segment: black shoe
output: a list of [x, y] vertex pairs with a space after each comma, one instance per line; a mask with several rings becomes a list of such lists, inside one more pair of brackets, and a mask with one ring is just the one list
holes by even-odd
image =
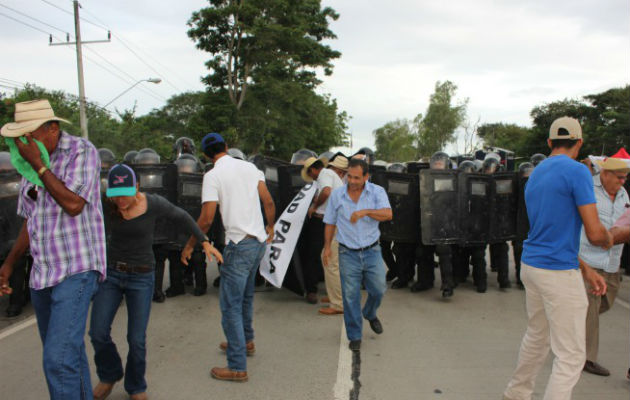
[[193, 286], [194, 282], [193, 283], [193, 278], [189, 276], [186, 276], [183, 281], [185, 286]]
[[220, 285], [220, 277], [217, 277], [213, 282], [213, 287], [218, 288]]
[[377, 318], [373, 318], [375, 319], [369, 320], [370, 328], [377, 334], [382, 334], [383, 332], [383, 328], [381, 323], [379, 319]]
[[408, 286], [408, 281], [404, 281], [400, 279], [396, 279], [392, 284], [391, 287], [393, 289], [398, 289], [407, 288]]
[[507, 289], [511, 288], [511, 284], [510, 281], [506, 281], [506, 282], [499, 283], [499, 288], [502, 289]]
[[602, 376], [608, 376], [610, 375], [610, 371], [604, 367], [595, 362], [586, 360], [583, 370], [584, 371], [595, 375]]
[[521, 282], [523, 281], [517, 281], [516, 286], [517, 284], [518, 289], [523, 290], [525, 290], [525, 287], [523, 283]]
[[200, 296], [206, 294], [207, 290], [206, 288], [195, 288], [193, 292], [193, 295], [196, 296]]
[[361, 340], [351, 340], [349, 343], [349, 349], [352, 351], [359, 351], [361, 346]]
[[476, 291], [479, 293], [485, 293], [487, 291], [487, 287], [484, 285], [479, 285], [478, 287], [477, 285]]
[[434, 287], [433, 286], [432, 284], [422, 284], [418, 282], [416, 282], [411, 286], [410, 290], [415, 293], [416, 292], [425, 291], [430, 289]]
[[447, 298], [453, 296], [454, 292], [452, 288], [446, 288], [442, 290], [442, 296], [443, 298]]
[[155, 290], [153, 296], [153, 301], [159, 303], [163, 303], [165, 300], [165, 293], [160, 290]]
[[22, 312], [22, 306], [18, 304], [10, 304], [6, 310], [6, 317], [11, 318], [19, 316]]
[[166, 297], [172, 298], [170, 297], [175, 297], [179, 295], [181, 295], [185, 293], [186, 292], [182, 289], [177, 290], [172, 288], [169, 288], [165, 291]]

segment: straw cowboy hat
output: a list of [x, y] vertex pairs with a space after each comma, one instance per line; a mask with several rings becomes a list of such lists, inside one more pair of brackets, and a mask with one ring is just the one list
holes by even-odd
[[345, 157], [340, 155], [336, 157], [335, 157], [333, 161], [328, 164], [329, 167], [334, 167], [344, 171], [347, 171], [348, 167], [348, 159]]
[[316, 162], [319, 161], [323, 164], [324, 169], [327, 165], [327, 161], [323, 160], [313, 157], [309, 157], [305, 162], [301, 171], [301, 175], [303, 180], [310, 183], [314, 180], [307, 174], [308, 169]]
[[630, 172], [630, 163], [626, 160], [618, 158], [609, 157], [603, 160], [596, 160], [596, 164], [601, 168], [610, 171], [614, 171], [627, 173]]
[[69, 121], [55, 116], [49, 101], [44, 99], [17, 103], [15, 105], [15, 112], [14, 116], [15, 122], [6, 123], [0, 130], [0, 134], [5, 137], [19, 137], [27, 133], [33, 132], [46, 122], [55, 121], [70, 123]]

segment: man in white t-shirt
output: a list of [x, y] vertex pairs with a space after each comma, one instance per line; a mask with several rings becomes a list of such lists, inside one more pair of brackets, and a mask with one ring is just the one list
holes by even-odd
[[[308, 212], [309, 220], [306, 228], [307, 236], [304, 238], [308, 240], [307, 246], [312, 249], [307, 256], [309, 257], [309, 267], [314, 269], [314, 263], [320, 269], [322, 265], [321, 255], [324, 243], [324, 226], [323, 219], [330, 194], [335, 189], [344, 185], [338, 174], [331, 169], [325, 167], [325, 163], [313, 157], [307, 160], [302, 171], [302, 176], [307, 183], [316, 179], [318, 186], [318, 191]], [[339, 271], [338, 252], [338, 244], [335, 239], [331, 246], [332, 254], [330, 262], [324, 269], [324, 276], [328, 297], [322, 302], [328, 302], [329, 306], [318, 309], [321, 315], [343, 314], [343, 303]], [[342, 156], [338, 156], [336, 167], [342, 166]], [[347, 169], [347, 159], [345, 159], [345, 169]]]
[[[230, 157], [227, 153], [227, 145], [219, 133], [210, 133], [203, 138], [201, 147], [203, 151], [214, 163], [214, 168], [204, 175], [202, 190], [202, 212], [197, 222], [203, 232], [207, 232], [213, 221], [218, 205], [221, 210], [222, 221], [226, 232], [226, 246], [223, 253], [224, 261], [221, 267], [220, 292], [220, 306], [222, 314], [222, 325], [227, 341], [220, 344], [220, 348], [226, 351], [228, 364], [227, 368], [212, 367], [211, 375], [219, 380], [247, 381], [246, 356], [255, 353], [253, 326], [252, 328], [254, 287], [257, 270], [265, 251], [266, 245], [273, 237], [273, 230], [275, 218], [275, 207], [265, 183], [264, 175], [253, 164]], [[195, 238], [191, 237], [182, 253], [182, 262], [187, 265], [195, 243]], [[268, 226], [264, 225], [260, 204], [262, 201]]]

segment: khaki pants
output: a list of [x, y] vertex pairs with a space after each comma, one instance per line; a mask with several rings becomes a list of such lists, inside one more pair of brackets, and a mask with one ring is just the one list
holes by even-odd
[[[337, 240], [333, 238], [331, 245], [331, 255], [328, 261], [328, 265], [323, 267], [324, 271], [325, 284], [328, 297], [330, 301], [330, 307], [338, 310], [343, 311], [342, 291], [341, 287], [339, 267], [339, 245]], [[323, 249], [322, 254], [323, 256]]]
[[505, 399], [516, 400], [531, 399], [537, 374], [546, 360], [550, 347], [555, 357], [552, 370], [543, 400], [570, 400], [573, 388], [579, 379], [585, 360], [585, 323], [588, 304], [583, 279], [578, 269], [558, 271], [535, 268], [522, 263], [521, 277], [526, 289], [526, 302], [528, 317], [528, 326], [521, 344], [517, 366], [504, 394]]
[[599, 269], [595, 269], [598, 273], [604, 277], [607, 285], [607, 290], [606, 294], [602, 296], [598, 296], [591, 294], [588, 290], [589, 288], [586, 282], [587, 290], [587, 297], [589, 302], [586, 320], [586, 358], [590, 361], [597, 361], [599, 340], [599, 315], [607, 311], [612, 307], [620, 286], [620, 272], [613, 273], [609, 273]]

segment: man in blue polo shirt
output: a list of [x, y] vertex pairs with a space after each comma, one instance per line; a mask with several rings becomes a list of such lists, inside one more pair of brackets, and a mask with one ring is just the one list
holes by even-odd
[[531, 399], [537, 374], [544, 363], [551, 346], [555, 357], [551, 374], [543, 400], [569, 400], [573, 389], [579, 378], [586, 359], [585, 340], [585, 325], [588, 302], [583, 281], [588, 283], [594, 293], [603, 293], [607, 289], [603, 278], [578, 259], [581, 224], [590, 243], [607, 249], [612, 246], [612, 237], [599, 220], [591, 175], [587, 167], [575, 161], [582, 145], [582, 131], [578, 120], [563, 116], [552, 123], [548, 141], [551, 155], [534, 170], [528, 181], [525, 192], [525, 198], [530, 225], [529, 237], [524, 243], [522, 258], [521, 278], [526, 288], [526, 302], [528, 317], [528, 327], [521, 344], [517, 366], [504, 394], [504, 399], [514, 400]]
[[[392, 220], [392, 210], [385, 190], [381, 187], [368, 182], [368, 165], [364, 160], [350, 159], [347, 175], [348, 184], [336, 189], [330, 195], [324, 217], [325, 229], [325, 240], [322, 260], [326, 266], [331, 255], [331, 242], [336, 228], [336, 238], [339, 244], [339, 263], [344, 311], [344, 320], [350, 349], [357, 352], [360, 348], [362, 335], [362, 318], [367, 319], [373, 331], [379, 335], [384, 331], [376, 313], [386, 288], [386, 273], [379, 243], [380, 233], [379, 222]], [[361, 309], [361, 286], [364, 282], [368, 295], [363, 311]]]

